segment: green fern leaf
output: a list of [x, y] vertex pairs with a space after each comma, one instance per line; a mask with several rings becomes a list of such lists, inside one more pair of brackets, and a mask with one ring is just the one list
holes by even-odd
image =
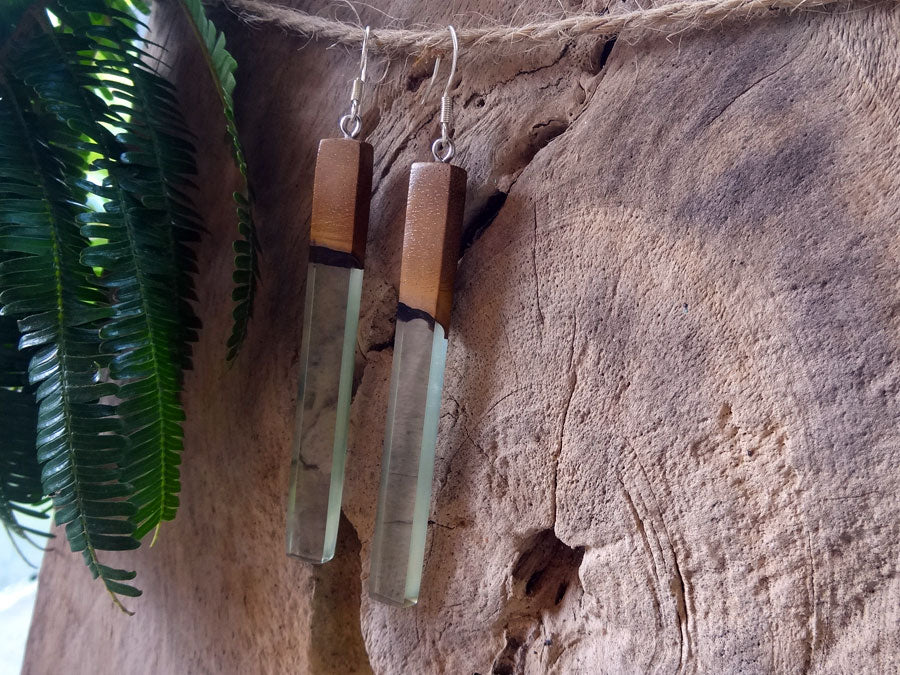
[[251, 201], [252, 193], [247, 175], [247, 165], [236, 127], [233, 102], [236, 62], [227, 50], [224, 33], [220, 32], [206, 15], [201, 0], [178, 0], [201, 45], [208, 67], [223, 107], [227, 132], [231, 142], [234, 159], [244, 181], [244, 190], [233, 194], [237, 206], [238, 228], [241, 239], [234, 244], [233, 300], [236, 304], [233, 310], [233, 328], [228, 343], [227, 359], [232, 360], [236, 357], [246, 336], [252, 312], [259, 273], [258, 262], [259, 245], [252, 217]]
[[10, 256], [0, 264], [0, 315], [17, 317], [22, 335], [19, 348], [34, 350], [29, 366], [29, 383], [35, 387], [38, 405], [36, 446], [44, 493], [52, 495], [57, 524], [64, 525], [71, 549], [82, 554], [93, 576], [101, 578], [114, 601], [121, 607], [117, 594], [134, 595], [140, 592], [129, 585], [127, 592], [117, 578], [131, 573], [102, 566], [97, 551], [133, 549], [140, 543], [132, 537], [134, 506], [121, 500], [131, 489], [120, 481], [119, 467], [128, 440], [121, 435], [122, 424], [113, 407], [101, 403], [100, 398], [116, 392], [116, 386], [103, 380], [100, 369], [105, 360], [100, 349], [99, 322], [111, 315], [105, 295], [79, 257], [86, 243], [79, 230], [77, 219], [84, 210], [84, 193], [74, 187], [86, 168], [80, 155], [64, 149], [78, 146], [81, 139], [53, 115], [39, 113], [39, 102], [7, 72], [0, 77], [3, 84], [0, 107], [0, 249]]
[[[72, 33], [56, 37], [62, 55], [86, 53], [84, 46], [76, 50], [78, 40], [90, 40], [95, 59], [87, 63], [81, 56], [66, 65], [71, 82], [85, 92], [102, 81], [115, 100], [128, 101], [128, 107], [120, 112], [115, 105], [97, 109], [98, 100], [85, 95], [86, 103], [64, 112], [67, 123], [88, 133], [103, 156], [92, 165], [107, 172], [101, 186], [83, 182], [85, 188], [104, 201], [104, 211], [81, 213], [83, 236], [104, 241], [85, 249], [81, 259], [86, 265], [105, 269], [99, 283], [111, 292], [113, 315], [100, 329], [104, 351], [110, 355], [109, 375], [120, 383], [118, 412], [131, 445], [124, 457], [122, 479], [134, 488], [128, 499], [136, 507], [134, 536], [139, 539], [165, 521], [175, 517], [180, 489], [179, 467], [183, 446], [181, 425], [184, 416], [181, 407], [182, 367], [190, 367], [189, 342], [196, 341], [199, 322], [187, 301], [195, 297], [190, 272], [197, 268], [189, 243], [199, 238], [199, 219], [183, 190], [191, 184], [189, 176], [196, 173], [193, 151], [170, 84], [143, 65], [140, 39], [132, 24], [107, 8], [102, 0], [62, 0], [62, 19]], [[111, 107], [119, 133], [115, 138], [100, 124], [89, 129], [93, 118], [100, 118]], [[39, 87], [37, 78], [31, 81], [43, 92], [64, 79], [56, 75]], [[105, 45], [107, 41], [118, 46], [114, 51]]]
[[[52, 26], [40, 12], [27, 15], [38, 30], [14, 32], [0, 56], [6, 90], [1, 100], [6, 116], [0, 122], [0, 248], [13, 257], [0, 260], [0, 314], [19, 318], [19, 348], [33, 353], [28, 375], [38, 404], [35, 437], [43, 491], [53, 496], [57, 522], [65, 524], [71, 549], [82, 552], [93, 576], [101, 578], [113, 598], [140, 594], [129, 582], [135, 573], [101, 565], [96, 551], [134, 549], [145, 534], [176, 515], [180, 485], [182, 368], [190, 367], [190, 342], [196, 340], [199, 323], [188, 301], [195, 299], [191, 276], [197, 266], [191, 246], [203, 229], [187, 195], [195, 169], [192, 149], [171, 86], [151, 69], [132, 13], [135, 0], [52, 0], [49, 6], [57, 20]], [[115, 393], [121, 402], [115, 407], [101, 404], [101, 397]], [[5, 21], [0, 8], [0, 32]]]
[[[43, 500], [40, 466], [35, 453], [37, 414], [37, 407], [33, 392], [28, 387], [27, 371], [30, 352], [17, 350], [20, 337], [14, 318], [0, 316], [0, 427], [5, 431], [0, 443], [0, 522], [8, 532], [29, 541], [29, 533], [45, 537], [45, 533], [30, 528], [19, 522], [19, 516], [24, 515], [42, 518], [48, 517], [44, 512], [31, 507], [39, 505]], [[9, 202], [0, 191], [0, 203]]]
[[[116, 290], [115, 309], [123, 318], [109, 323], [100, 331], [110, 352], [123, 352], [111, 364], [112, 376], [131, 380], [121, 387], [119, 412], [126, 421], [132, 443], [123, 477], [136, 488], [131, 500], [137, 507], [135, 536], [140, 538], [163, 521], [174, 519], [178, 505], [180, 456], [183, 449], [180, 396], [182, 382], [181, 369], [191, 365], [187, 343], [196, 341], [200, 324], [186, 299], [196, 299], [190, 270], [196, 270], [195, 256], [188, 244], [200, 238], [199, 218], [186, 196], [176, 186], [189, 185], [189, 176], [196, 173], [192, 147], [184, 138], [189, 135], [180, 118], [170, 85], [135, 61], [127, 65], [132, 84], [134, 112], [127, 131], [118, 137], [129, 149], [122, 156], [123, 166], [110, 172], [125, 170], [129, 185], [141, 202], [131, 213], [158, 226], [132, 231], [138, 252], [156, 248], [166, 254], [148, 269], [143, 294], [148, 319], [146, 332], [131, 329], [137, 288], [132, 281], [141, 279], [140, 266], [131, 267], [133, 256], [122, 265], [112, 265], [107, 280]], [[116, 244], [108, 223], [95, 233], [109, 239], [109, 243], [86, 250], [83, 257], [86, 261]], [[152, 355], [153, 368], [148, 368], [148, 355]], [[170, 280], [176, 281], [174, 295]], [[83, 232], [96, 229], [86, 225]]]

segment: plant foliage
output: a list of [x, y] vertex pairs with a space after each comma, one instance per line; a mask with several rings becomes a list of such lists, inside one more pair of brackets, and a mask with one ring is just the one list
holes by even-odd
[[244, 183], [244, 190], [233, 194], [237, 207], [239, 233], [242, 238], [234, 243], [234, 264], [233, 281], [235, 285], [232, 296], [236, 304], [233, 311], [233, 327], [231, 336], [228, 341], [228, 360], [234, 359], [243, 344], [252, 312], [258, 274], [258, 254], [259, 248], [252, 219], [250, 201], [250, 186], [247, 177], [247, 165], [237, 131], [233, 106], [233, 92], [236, 84], [234, 75], [237, 65], [235, 61], [226, 49], [225, 37], [206, 16], [201, 0], [178, 0], [190, 22], [201, 44], [208, 67], [223, 106], [227, 133], [230, 139], [234, 158]]
[[40, 118], [28, 111], [27, 100], [30, 89], [7, 82], [0, 111], [0, 159], [5, 167], [0, 232], [0, 247], [12, 257], [0, 264], [0, 300], [3, 315], [17, 317], [21, 338], [18, 346], [34, 350], [28, 368], [29, 384], [37, 387], [37, 459], [42, 465], [41, 478], [44, 492], [52, 496], [58, 524], [64, 524], [71, 549], [82, 552], [91, 573], [102, 578], [109, 592], [136, 595], [136, 589], [121, 582], [134, 574], [101, 565], [97, 550], [119, 550], [137, 547], [129, 517], [135, 508], [120, 499], [128, 494], [119, 480], [119, 467], [126, 444], [114, 407], [99, 402], [102, 396], [115, 392], [115, 384], [101, 382], [100, 365], [103, 361], [98, 323], [110, 314], [102, 289], [79, 259], [87, 243], [79, 229], [78, 217], [84, 212], [85, 193], [77, 185], [85, 169], [83, 157], [62, 149], [77, 144], [78, 136], [61, 120], [49, 114]]
[[37, 408], [33, 392], [29, 388], [27, 371], [30, 358], [30, 350], [19, 351], [18, 346], [20, 335], [15, 321], [8, 317], [0, 317], [0, 424], [5, 431], [4, 441], [0, 446], [0, 521], [8, 533], [28, 540], [28, 534], [44, 535], [22, 524], [18, 519], [23, 515], [45, 518], [46, 514], [28, 506], [39, 504], [43, 499], [40, 468], [35, 450], [36, 440]]
[[[191, 347], [201, 326], [191, 306], [196, 259], [191, 247], [203, 230], [189, 196], [196, 168], [191, 137], [179, 111], [173, 86], [156, 72], [138, 16], [149, 9], [138, 0], [6, 0], [0, 8], [0, 421], [6, 430], [0, 445], [0, 522], [13, 535], [38, 534], [20, 523], [20, 515], [44, 516], [41, 506], [49, 497], [72, 550], [81, 553], [92, 575], [100, 579], [120, 607], [119, 596], [136, 596], [135, 572], [101, 563], [101, 552], [135, 549], [145, 535], [176, 516], [180, 486], [179, 466], [183, 447], [181, 392], [184, 369], [191, 367]], [[199, 3], [188, 2], [191, 23], [200, 34], [223, 105], [237, 164], [246, 178], [246, 166], [236, 133], [231, 97], [235, 64]], [[228, 346], [232, 358], [246, 332], [256, 275], [256, 250], [246, 195], [236, 195], [242, 243], [236, 244], [235, 334]]]

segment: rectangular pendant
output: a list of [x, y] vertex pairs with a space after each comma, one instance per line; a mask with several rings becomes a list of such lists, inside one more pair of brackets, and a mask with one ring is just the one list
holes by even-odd
[[316, 167], [311, 222], [310, 247], [300, 362], [301, 369], [296, 416], [287, 520], [287, 553], [311, 563], [324, 563], [334, 556], [340, 514], [349, 422], [349, 414], [359, 313], [372, 172], [372, 147], [351, 139], [327, 139], [320, 142]]
[[369, 588], [372, 597], [389, 604], [407, 606], [417, 603], [422, 577], [445, 362], [454, 277], [458, 259], [467, 174], [460, 167], [439, 163], [417, 163], [412, 166], [405, 228], [400, 287], [387, 420], [382, 463], [382, 471], [371, 557]]

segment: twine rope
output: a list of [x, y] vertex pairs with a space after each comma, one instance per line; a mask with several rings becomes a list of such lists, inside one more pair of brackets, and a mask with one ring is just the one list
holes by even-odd
[[[581, 36], [612, 37], [626, 31], [635, 37], [650, 33], [672, 35], [695, 28], [711, 29], [728, 20], [760, 18], [776, 14], [806, 12], [834, 5], [849, 8], [853, 5], [872, 6], [873, 2], [846, 0], [697, 0], [672, 2], [654, 7], [613, 14], [580, 14], [552, 20], [536, 21], [516, 26], [498, 25], [458, 29], [459, 42], [464, 47], [511, 44], [526, 41], [535, 43], [566, 42]], [[282, 5], [262, 0], [206, 0], [212, 4], [222, 4], [235, 12], [242, 21], [250, 26], [271, 25], [310, 39], [321, 39], [348, 46], [361, 46], [365, 31], [362, 26], [333, 20]], [[392, 28], [372, 29], [369, 40], [370, 49], [387, 55], [448, 53], [451, 45], [446, 26], [432, 29], [402, 29]]]

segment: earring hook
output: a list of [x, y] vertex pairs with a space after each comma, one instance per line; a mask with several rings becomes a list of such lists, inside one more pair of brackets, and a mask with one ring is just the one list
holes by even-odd
[[[453, 46], [450, 71], [441, 100], [440, 122], [441, 128], [441, 137], [435, 140], [432, 145], [432, 152], [436, 161], [447, 163], [451, 161], [455, 154], [455, 145], [451, 137], [453, 117], [453, 103], [450, 91], [457, 69], [459, 47], [457, 34], [455, 29], [451, 24], [448, 29], [450, 33]], [[429, 88], [430, 89], [437, 76], [440, 64], [440, 57], [436, 57], [435, 68]]]
[[453, 47], [450, 73], [443, 93], [444, 97], [448, 95], [457, 70], [459, 47], [457, 34], [455, 28], [449, 24], [448, 29], [450, 33]]
[[359, 78], [361, 82], [365, 82], [366, 78], [368, 59], [368, 43], [370, 35], [370, 27], [366, 25], [361, 51], [360, 72], [360, 76]]
[[341, 117], [339, 121], [339, 127], [345, 138], [355, 139], [359, 134], [362, 128], [362, 122], [360, 114], [363, 85], [366, 81], [368, 61], [368, 43], [370, 35], [370, 27], [366, 25], [362, 44], [360, 62], [360, 75], [354, 79], [352, 84], [350, 110], [348, 114]]
[[[458, 49], [458, 41], [456, 32], [454, 26], [448, 26], [451, 36], [453, 47], [451, 58], [451, 70], [443, 94], [445, 95], [448, 93], [457, 69]], [[440, 66], [442, 61], [442, 57], [440, 54], [435, 57], [433, 72], [423, 92], [422, 97], [423, 100], [434, 87], [438, 77]]]

